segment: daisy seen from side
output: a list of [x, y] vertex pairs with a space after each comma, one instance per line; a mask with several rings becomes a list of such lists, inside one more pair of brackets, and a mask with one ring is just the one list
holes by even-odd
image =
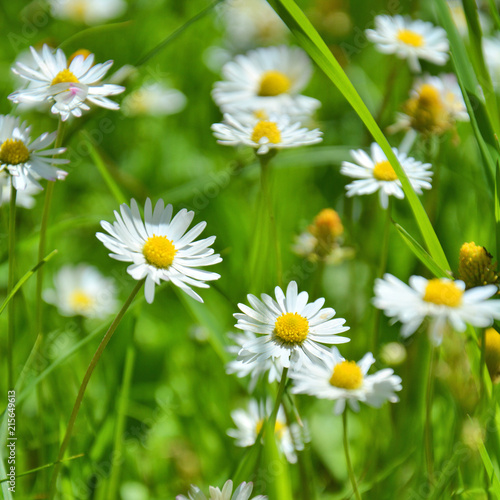
[[[192, 485], [187, 497], [183, 495], [178, 495], [175, 500], [249, 500], [253, 489], [253, 483], [249, 482], [249, 483], [244, 482], [239, 485], [233, 493], [233, 482], [229, 479], [223, 486], [222, 491], [217, 487], [209, 486], [209, 494], [208, 498], [197, 486]], [[252, 498], [251, 500], [267, 500], [267, 496], [259, 495]]]

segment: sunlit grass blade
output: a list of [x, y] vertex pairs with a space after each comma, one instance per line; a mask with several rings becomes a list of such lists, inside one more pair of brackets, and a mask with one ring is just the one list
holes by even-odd
[[401, 183], [427, 247], [434, 260], [444, 269], [449, 269], [449, 265], [441, 245], [425, 211], [423, 207], [383, 133], [360, 96], [339, 64], [323, 40], [302, 11], [293, 0], [272, 0], [271, 3], [277, 12], [296, 37], [299, 43], [337, 87], [356, 112], [368, 129], [375, 140], [383, 150], [394, 169]]
[[81, 40], [92, 39], [101, 34], [106, 34], [106, 36], [113, 31], [118, 30], [132, 26], [133, 22], [131, 21], [124, 21], [126, 22], [111, 23], [98, 26], [91, 27], [80, 31], [72, 36], [63, 41], [58, 47], [64, 50], [67, 47], [76, 42], [81, 43]]
[[442, 277], [449, 277], [449, 274], [444, 271], [441, 267], [437, 265], [433, 259], [417, 241], [400, 225], [394, 222], [394, 225], [400, 235], [409, 248], [414, 254], [427, 268], [433, 275], [439, 278]]
[[36, 273], [39, 268], [52, 259], [58, 251], [54, 250], [49, 254], [37, 264], [29, 271], [17, 282], [0, 307], [0, 315], [2, 313], [9, 302], [12, 298], [28, 279]]

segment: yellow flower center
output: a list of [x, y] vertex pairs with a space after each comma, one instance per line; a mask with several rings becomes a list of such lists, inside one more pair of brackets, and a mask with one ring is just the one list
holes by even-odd
[[409, 45], [415, 47], [422, 47], [424, 44], [424, 40], [423, 36], [413, 31], [405, 29], [400, 29], [397, 35], [397, 39], [404, 43], [404, 44]]
[[359, 366], [353, 361], [343, 361], [335, 366], [329, 382], [333, 386], [340, 388], [352, 390], [358, 389], [363, 384], [363, 375]]
[[253, 142], [258, 143], [264, 137], [266, 137], [270, 143], [276, 144], [281, 141], [281, 134], [275, 122], [265, 121], [259, 121], [255, 126], [253, 130], [251, 138]]
[[160, 269], [167, 269], [172, 263], [177, 252], [177, 251], [171, 240], [168, 240], [166, 236], [160, 236], [152, 235], [154, 236], [147, 239], [142, 251], [145, 258], [148, 263]]
[[462, 301], [463, 291], [458, 288], [452, 281], [442, 281], [436, 278], [429, 281], [426, 287], [423, 300], [439, 305], [444, 305], [450, 307], [459, 307]]
[[70, 294], [69, 301], [70, 305], [75, 311], [80, 312], [86, 312], [93, 307], [95, 303], [94, 299], [87, 294], [87, 293], [80, 289], [76, 289]]
[[278, 317], [275, 323], [274, 333], [279, 339], [286, 343], [293, 344], [301, 344], [306, 339], [309, 332], [309, 324], [307, 319], [297, 313], [285, 313]]
[[468, 243], [466, 242], [461, 247], [459, 255], [459, 278], [465, 282], [467, 288], [472, 288], [476, 286], [483, 286], [489, 284], [496, 284], [498, 280], [498, 275], [496, 269], [496, 262], [494, 265], [492, 256], [484, 247], [477, 245], [473, 242]]
[[267, 120], [269, 117], [267, 113], [264, 109], [258, 109], [260, 110], [256, 110], [253, 112], [253, 116], [259, 120]]
[[321, 211], [314, 219], [314, 234], [320, 236], [330, 236], [335, 237], [339, 236], [343, 233], [344, 229], [340, 218], [337, 212], [330, 208], [326, 208]]
[[494, 383], [498, 382], [500, 379], [500, 334], [493, 328], [488, 328], [485, 333], [485, 361], [487, 365], [490, 375]]
[[259, 96], [276, 96], [285, 93], [289, 91], [291, 86], [291, 82], [289, 78], [284, 74], [278, 71], [270, 70], [265, 72], [262, 76], [260, 83], [260, 87], [258, 93]]
[[51, 85], [55, 85], [61, 83], [78, 83], [79, 81], [76, 77], [70, 70], [66, 69], [60, 71], [53, 80], [52, 79]]
[[[68, 66], [70, 65], [73, 60], [74, 59], [78, 56], [81, 55], [84, 57], [84, 61], [91, 53], [89, 50], [85, 49], [80, 49], [75, 52], [68, 58], [68, 63], [67, 61]], [[62, 82], [57, 82], [60, 83]]]
[[17, 139], [6, 139], [2, 144], [0, 148], [0, 164], [16, 165], [21, 163], [25, 163], [29, 159], [30, 155], [29, 151], [25, 144], [21, 140]]
[[373, 171], [373, 177], [378, 180], [383, 181], [393, 181], [397, 180], [397, 176], [394, 170], [389, 161], [386, 160], [375, 164]]
[[[286, 423], [277, 420], [275, 424], [275, 434], [280, 440], [282, 437], [283, 433], [286, 428]], [[261, 431], [264, 421], [265, 420], [261, 419], [257, 422], [256, 427], [256, 434], [258, 435]]]

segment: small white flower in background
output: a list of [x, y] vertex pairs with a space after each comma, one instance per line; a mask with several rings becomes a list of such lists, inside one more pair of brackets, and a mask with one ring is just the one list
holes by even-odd
[[[359, 195], [371, 194], [378, 191], [381, 205], [385, 210], [388, 206], [389, 196], [394, 196], [399, 199], [404, 199], [404, 193], [399, 180], [395, 172], [383, 151], [377, 143], [372, 143], [369, 156], [364, 150], [352, 150], [351, 155], [356, 163], [342, 161], [341, 173], [356, 180], [346, 186], [348, 197]], [[420, 162], [393, 148], [394, 152], [406, 174], [413, 188], [417, 194], [422, 194], [422, 189], [431, 189], [431, 178], [433, 174], [430, 170], [431, 164]]]
[[[253, 399], [249, 401], [247, 409], [239, 409], [230, 413], [237, 429], [228, 429], [227, 434], [236, 440], [236, 445], [242, 447], [247, 447], [251, 446], [255, 443], [260, 432], [267, 419], [271, 415], [273, 407], [273, 401], [269, 398], [264, 402], [259, 403]], [[284, 410], [280, 405], [277, 416], [275, 428], [275, 435], [280, 449], [284, 454], [290, 463], [296, 463], [297, 459], [296, 450], [302, 450], [304, 447], [299, 424], [294, 423], [289, 427], [286, 422], [286, 418]]]
[[265, 120], [254, 119], [246, 123], [241, 123], [228, 114], [224, 114], [224, 123], [213, 124], [211, 128], [219, 144], [231, 146], [244, 145], [254, 148], [257, 154], [266, 154], [272, 149], [284, 149], [298, 147], [305, 145], [309, 145], [318, 143], [322, 141], [322, 132], [318, 129], [310, 130], [301, 126], [300, 122], [292, 123], [288, 116], [272, 116]]
[[116, 311], [118, 304], [116, 297], [116, 287], [113, 279], [105, 277], [94, 267], [87, 264], [80, 264], [75, 266], [69, 265], [63, 266], [53, 277], [54, 289], [45, 290], [43, 296], [45, 301], [57, 307], [60, 314], [64, 316], [74, 316], [78, 315], [90, 318], [104, 318]]
[[[207, 498], [197, 486], [192, 485], [187, 497], [183, 495], [178, 495], [175, 500], [249, 500], [251, 494], [253, 489], [253, 483], [241, 483], [233, 493], [233, 482], [229, 479], [224, 485], [222, 491], [218, 488], [210, 486], [209, 489], [209, 495]], [[267, 496], [259, 495], [250, 500], [267, 500]]]
[[[34, 208], [36, 201], [33, 196], [37, 194], [42, 190], [30, 181], [28, 181], [25, 189], [17, 191], [16, 198], [16, 206], [28, 209]], [[11, 192], [11, 177], [4, 172], [6, 171], [0, 171], [0, 206], [9, 204]]]
[[24, 122], [21, 123], [20, 118], [9, 115], [0, 115], [0, 171], [7, 170], [11, 177], [15, 190], [25, 190], [30, 185], [34, 185], [41, 189], [38, 179], [42, 178], [54, 181], [58, 179], [63, 180], [68, 173], [50, 165], [68, 164], [70, 160], [64, 159], [55, 159], [51, 157], [65, 152], [66, 148], [59, 148], [45, 149], [55, 141], [57, 132], [43, 134], [32, 142], [30, 136], [31, 127]]
[[434, 26], [432, 23], [419, 20], [413, 20], [397, 15], [393, 17], [385, 15], [375, 16], [375, 29], [366, 29], [367, 39], [374, 43], [379, 51], [386, 54], [395, 54], [398, 58], [407, 60], [412, 71], [417, 72], [421, 71], [419, 59], [426, 60], [438, 65], [444, 65], [449, 57], [449, 44], [446, 36], [446, 32], [443, 28]]
[[335, 315], [335, 310], [331, 308], [322, 308], [326, 299], [321, 298], [309, 304], [307, 292], [298, 293], [297, 283], [293, 280], [288, 286], [285, 294], [279, 286], [275, 288], [276, 300], [266, 294], [261, 294], [261, 300], [250, 293], [247, 297], [252, 308], [240, 303], [238, 307], [242, 312], [233, 315], [238, 320], [235, 328], [259, 334], [258, 339], [244, 343], [238, 359], [255, 367], [260, 365], [271, 358], [284, 367], [308, 365], [321, 362], [328, 350], [323, 344], [347, 343], [350, 339], [336, 334], [348, 331], [348, 327], [343, 326], [346, 320], [342, 318], [332, 319]]
[[397, 342], [390, 342], [383, 345], [380, 350], [380, 360], [387, 365], [392, 366], [398, 366], [402, 364], [407, 358], [407, 354], [405, 346], [401, 343]]
[[57, 18], [90, 25], [95, 25], [120, 16], [126, 9], [127, 5], [125, 1], [121, 0], [49, 0], [51, 7], [52, 15]]
[[395, 393], [402, 389], [400, 376], [394, 375], [393, 370], [389, 368], [381, 370], [371, 375], [367, 374], [375, 360], [372, 354], [368, 353], [357, 363], [353, 361], [346, 361], [336, 348], [332, 348], [325, 360], [325, 364], [308, 367], [302, 370], [293, 370], [290, 375], [294, 382], [292, 392], [296, 394], [308, 394], [318, 398], [335, 400], [334, 412], [339, 415], [344, 411], [347, 403], [353, 411], [359, 411], [359, 402], [378, 408], [387, 401], [394, 402], [400, 401]]
[[67, 120], [71, 116], [80, 117], [83, 111], [88, 111], [91, 104], [113, 110], [119, 109], [119, 105], [106, 97], [119, 94], [126, 88], [112, 84], [100, 83], [113, 63], [113, 60], [102, 64], [94, 64], [94, 54], [80, 54], [68, 61], [63, 51], [59, 48], [54, 55], [48, 46], [44, 45], [40, 55], [33, 47], [29, 47], [37, 67], [30, 67], [20, 62], [11, 71], [30, 82], [28, 88], [18, 90], [8, 96], [15, 103], [26, 102], [30, 103], [41, 102], [52, 102], [51, 112], [55, 114], [60, 114], [62, 121]]
[[250, 111], [263, 110], [269, 113], [289, 113], [293, 112], [297, 115], [310, 115], [321, 105], [318, 100], [299, 94], [308, 83], [312, 73], [312, 67], [309, 58], [302, 49], [282, 46], [255, 49], [244, 55], [238, 55], [234, 60], [225, 64], [222, 71], [225, 80], [215, 83], [212, 95], [216, 103], [221, 109], [223, 113], [235, 114], [239, 111]]
[[402, 323], [401, 335], [405, 338], [413, 334], [422, 323], [427, 316], [430, 320], [429, 332], [434, 344], [440, 345], [445, 329], [448, 325], [458, 332], [465, 331], [467, 322], [474, 326], [483, 328], [491, 325], [494, 319], [500, 319], [500, 300], [486, 300], [498, 293], [498, 287], [494, 285], [487, 285], [465, 290], [465, 283], [458, 280], [454, 281], [446, 278], [428, 280], [420, 276], [411, 276], [409, 281], [410, 287], [391, 274], [385, 274], [383, 279], [377, 279], [375, 283], [375, 296], [373, 304], [391, 318]]
[[229, 335], [234, 340], [235, 344], [227, 348], [227, 351], [235, 356], [239, 355], [239, 359], [234, 359], [226, 364], [226, 373], [233, 374], [240, 378], [250, 375], [249, 391], [252, 392], [261, 376], [267, 373], [267, 378], [269, 383], [280, 382], [283, 368], [279, 360], [270, 358], [257, 365], [250, 363], [246, 363], [241, 360], [252, 356], [252, 354], [244, 351], [243, 347], [246, 343], [255, 341], [257, 337], [253, 332], [246, 331], [239, 334]]
[[153, 303], [155, 292], [155, 285], [159, 285], [161, 281], [170, 281], [196, 300], [203, 303], [201, 297], [190, 287], [210, 288], [205, 282], [221, 278], [219, 274], [196, 268], [216, 264], [222, 261], [219, 254], [215, 254], [211, 246], [215, 240], [215, 236], [195, 241], [206, 226], [206, 222], [201, 222], [186, 232], [194, 217], [194, 212], [182, 209], [172, 218], [173, 206], [168, 204], [165, 208], [163, 200], [159, 199], [153, 211], [151, 200], [147, 198], [145, 205], [143, 222], [136, 200], [132, 199], [130, 208], [127, 204], [120, 205], [120, 213], [114, 211], [116, 221], [112, 224], [101, 220], [101, 227], [110, 234], [96, 233], [97, 238], [112, 252], [108, 255], [117, 260], [133, 263], [126, 270], [136, 280], [145, 279], [145, 298], [148, 303]]
[[289, 30], [267, 1], [263, 0], [226, 0], [221, 6], [221, 12], [224, 25], [229, 42], [232, 46], [243, 49], [247, 49], [253, 46], [268, 45], [275, 43], [283, 42], [289, 34]]
[[122, 104], [123, 113], [129, 116], [146, 115], [158, 116], [175, 114], [183, 110], [186, 104], [186, 98], [183, 93], [175, 89], [167, 87], [165, 84], [152, 82], [145, 84], [125, 97]]

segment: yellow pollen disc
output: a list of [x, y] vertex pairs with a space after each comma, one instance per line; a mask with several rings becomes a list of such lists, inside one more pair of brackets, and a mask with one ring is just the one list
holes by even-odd
[[76, 288], [71, 294], [69, 298], [69, 302], [72, 308], [76, 311], [84, 312], [88, 310], [93, 307], [95, 300], [82, 290]]
[[143, 248], [142, 252], [148, 263], [160, 269], [167, 269], [172, 263], [177, 251], [171, 240], [168, 240], [166, 236], [159, 236], [153, 235], [153, 237], [148, 238]]
[[424, 40], [423, 36], [413, 31], [405, 29], [400, 29], [397, 35], [397, 39], [404, 43], [404, 44], [409, 45], [415, 47], [422, 47], [424, 44]]
[[78, 83], [79, 81], [76, 77], [70, 70], [66, 69], [60, 71], [53, 80], [52, 79], [51, 85], [55, 85], [61, 83]]
[[499, 381], [500, 377], [500, 334], [493, 328], [488, 328], [485, 333], [485, 361], [492, 379], [495, 383]]
[[308, 320], [297, 313], [285, 313], [278, 317], [275, 323], [274, 333], [279, 339], [286, 343], [293, 344], [301, 344], [306, 339], [309, 332], [309, 325]]
[[375, 164], [373, 171], [373, 177], [378, 180], [383, 181], [393, 181], [397, 180], [397, 176], [394, 170], [389, 161], [386, 160]]
[[68, 63], [67, 61], [68, 66], [70, 65], [73, 60], [74, 59], [78, 56], [81, 55], [84, 57], [84, 61], [91, 53], [89, 50], [85, 49], [80, 49], [75, 52], [68, 58]]
[[422, 84], [418, 90], [418, 94], [420, 102], [420, 106], [429, 107], [442, 107], [442, 102], [441, 97], [438, 89], [430, 84]]
[[[275, 424], [275, 433], [279, 440], [280, 438], [281, 440], [284, 431], [286, 428], [286, 424], [278, 420], [277, 420]], [[261, 419], [257, 422], [256, 427], [256, 434], [258, 435], [260, 432], [264, 423], [263, 419]]]
[[458, 307], [462, 301], [463, 291], [458, 288], [453, 282], [442, 281], [436, 278], [429, 281], [426, 287], [423, 300], [439, 305], [444, 305], [450, 307]]
[[255, 126], [253, 130], [251, 138], [253, 142], [258, 143], [264, 136], [268, 139], [270, 143], [276, 144], [281, 141], [281, 134], [275, 122], [265, 121], [259, 121]]
[[333, 386], [340, 388], [352, 390], [358, 389], [363, 384], [363, 375], [359, 366], [353, 361], [343, 361], [335, 366], [329, 382]]
[[258, 93], [259, 96], [276, 96], [285, 93], [289, 91], [291, 86], [291, 81], [286, 75], [281, 72], [273, 70], [265, 71], [262, 77], [260, 83], [260, 87]]
[[321, 211], [314, 219], [315, 232], [321, 234], [330, 234], [334, 237], [338, 236], [342, 234], [344, 230], [341, 220], [337, 212], [330, 208], [326, 208]]
[[258, 119], [259, 120], [266, 120], [268, 119], [268, 115], [266, 111], [262, 109], [258, 110], [255, 110], [253, 113], [254, 117]]
[[16, 165], [21, 163], [25, 163], [29, 159], [30, 155], [29, 150], [21, 140], [15, 139], [6, 139], [2, 144], [0, 148], [0, 164]]

